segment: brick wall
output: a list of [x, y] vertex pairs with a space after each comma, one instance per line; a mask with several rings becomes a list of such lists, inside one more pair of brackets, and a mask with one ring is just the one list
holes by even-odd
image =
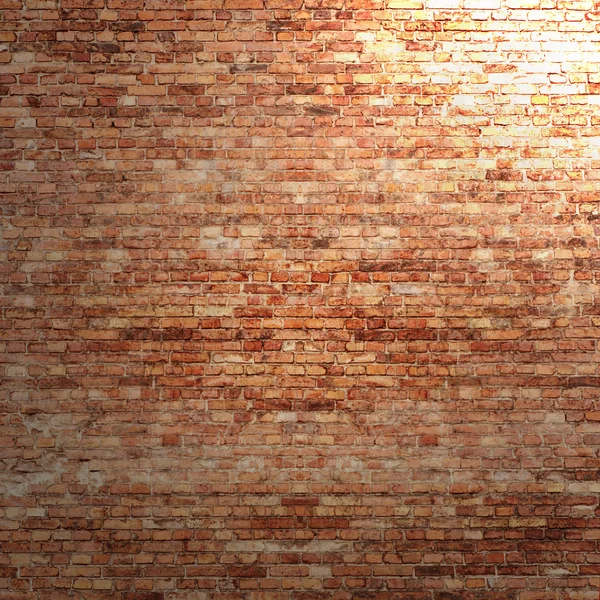
[[0, 89], [1, 97], [0, 378], [0, 598], [4, 600], [393, 600], [597, 600], [600, 583], [600, 249], [600, 3], [592, 0], [3, 0], [0, 16]]

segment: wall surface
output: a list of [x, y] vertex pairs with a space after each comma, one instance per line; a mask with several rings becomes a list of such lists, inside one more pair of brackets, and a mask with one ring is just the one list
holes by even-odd
[[600, 2], [592, 0], [3, 0], [0, 15], [0, 192], [0, 427], [0, 599], [5, 600], [563, 600], [597, 600], [600, 574]]

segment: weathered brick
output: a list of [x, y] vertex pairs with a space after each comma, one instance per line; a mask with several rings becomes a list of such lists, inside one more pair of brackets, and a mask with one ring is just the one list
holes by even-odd
[[7, 0], [0, 6], [0, 406], [0, 598], [18, 600], [71, 598], [129, 600], [392, 600], [585, 600], [598, 597], [600, 375], [598, 371], [600, 230], [598, 3], [589, 0]]

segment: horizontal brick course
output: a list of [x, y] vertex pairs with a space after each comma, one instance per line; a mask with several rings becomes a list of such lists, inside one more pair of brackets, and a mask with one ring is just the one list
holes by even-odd
[[600, 583], [600, 280], [600, 141], [600, 4], [588, 0], [7, 0], [0, 8], [0, 539], [0, 599], [5, 600], [354, 600], [597, 600]]

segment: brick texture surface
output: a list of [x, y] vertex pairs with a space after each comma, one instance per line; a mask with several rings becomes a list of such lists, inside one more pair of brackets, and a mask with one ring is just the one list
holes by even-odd
[[0, 12], [0, 355], [0, 599], [5, 600], [597, 600], [600, 579], [600, 2], [592, 0], [2, 0]]

